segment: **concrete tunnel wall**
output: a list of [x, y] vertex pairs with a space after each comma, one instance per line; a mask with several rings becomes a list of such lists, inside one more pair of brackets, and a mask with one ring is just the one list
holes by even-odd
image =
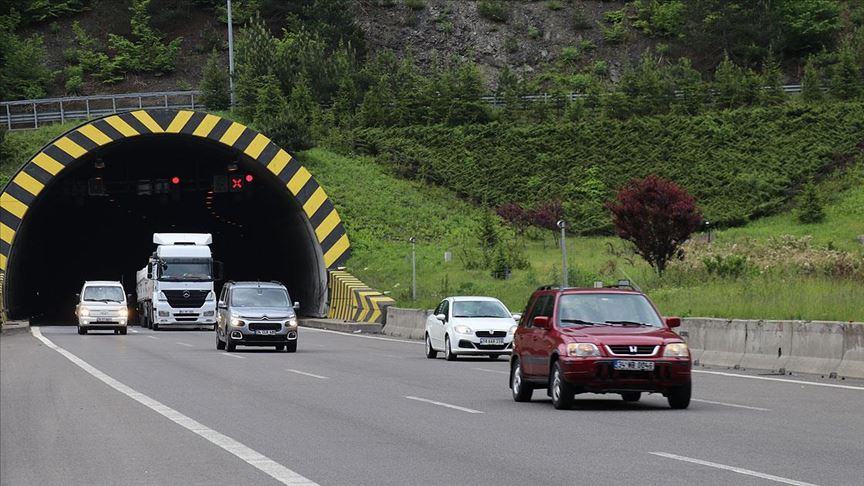
[[[298, 240], [284, 246], [287, 258], [296, 258], [298, 243], [306, 260], [303, 279], [317, 288], [300, 290], [306, 298], [301, 300], [301, 314], [313, 316], [326, 316], [328, 303], [328, 271], [343, 264], [350, 255], [350, 244], [339, 215], [325, 192], [306, 169], [267, 137], [239, 123], [210, 114], [190, 111], [158, 110], [140, 110], [89, 121], [65, 133], [45, 146], [15, 174], [0, 194], [0, 314], [9, 318], [26, 319], [17, 308], [15, 286], [27, 278], [51, 278], [50, 274], [35, 277], [27, 273], [39, 267], [28, 256], [27, 229], [38, 226], [38, 219], [47, 217], [53, 209], [45, 206], [51, 204], [51, 193], [62, 179], [96, 156], [133, 142], [141, 146], [153, 147], [157, 144], [180, 143], [190, 151], [196, 146], [219, 150], [252, 165], [257, 177], [266, 178], [266, 188], [297, 211], [287, 237], [285, 219], [273, 214], [273, 207], [262, 207], [248, 217], [266, 218], [273, 227], [271, 237]], [[63, 242], [51, 242], [52, 251], [63, 252]], [[142, 268], [149, 253], [143, 253], [136, 258]], [[134, 293], [134, 284], [127, 283], [127, 292]], [[237, 279], [226, 268], [226, 279]], [[80, 275], [80, 281], [95, 278], [88, 275]], [[215, 261], [225, 257], [214, 252]], [[184, 232], [187, 228], [177, 227], [175, 231]], [[152, 232], [166, 230], [154, 227]]]

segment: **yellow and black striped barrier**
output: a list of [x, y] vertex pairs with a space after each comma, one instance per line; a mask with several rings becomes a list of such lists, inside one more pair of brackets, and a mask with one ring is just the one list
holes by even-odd
[[382, 323], [388, 307], [396, 303], [393, 299], [376, 290], [372, 289], [348, 272], [341, 270], [333, 270], [329, 274], [330, 309], [328, 318], [357, 322]]

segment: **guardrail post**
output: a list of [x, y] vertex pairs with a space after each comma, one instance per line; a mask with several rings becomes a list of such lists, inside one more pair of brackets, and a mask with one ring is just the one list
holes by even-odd
[[90, 112], [89, 99], [85, 99], [85, 104], [86, 116], [89, 120], [90, 116]]
[[9, 130], [11, 131], [12, 127], [11, 116], [10, 105], [6, 105], [7, 125]]
[[116, 104], [116, 98], [112, 96], [111, 101], [112, 99], [112, 113], [115, 114], [117, 113]]
[[34, 101], [33, 105], [34, 121], [34, 128], [38, 128], [38, 117], [36, 104]]
[[140, 96], [138, 96], [138, 102], [139, 100], [138, 106], [139, 104], [139, 109], [143, 109], [142, 101], [142, 97]]
[[60, 108], [60, 112], [61, 124], [64, 123], [65, 123], [65, 115], [63, 106], [63, 102], [62, 99], [59, 103]]
[[195, 106], [194, 93], [190, 93], [191, 103], [191, 109], [194, 110], [195, 108]]
[[167, 110], [168, 106], [168, 96], [166, 93], [164, 96], [164, 106]]

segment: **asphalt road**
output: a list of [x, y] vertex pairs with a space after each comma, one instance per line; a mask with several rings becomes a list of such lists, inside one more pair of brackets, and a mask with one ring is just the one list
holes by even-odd
[[661, 396], [644, 396], [638, 404], [626, 404], [617, 396], [581, 395], [571, 411], [556, 411], [541, 390], [531, 403], [514, 403], [507, 388], [507, 361], [469, 358], [453, 362], [425, 359], [422, 343], [302, 329], [297, 354], [253, 348], [230, 354], [215, 350], [215, 333], [199, 331], [152, 331], [136, 328], [126, 336], [103, 334], [77, 335], [73, 327], [41, 327], [46, 342], [28, 334], [2, 336], [0, 349], [0, 485], [243, 484], [402, 485], [426, 484], [517, 485], [723, 484], [752, 485], [787, 484], [864, 485], [864, 383], [761, 375], [733, 376], [702, 372], [694, 376], [694, 401], [688, 410], [672, 411]]

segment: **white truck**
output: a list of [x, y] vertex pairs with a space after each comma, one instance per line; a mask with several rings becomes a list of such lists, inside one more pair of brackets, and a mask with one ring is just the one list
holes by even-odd
[[153, 240], [156, 250], [149, 259], [148, 264], [136, 273], [137, 307], [140, 325], [156, 330], [161, 327], [190, 326], [214, 329], [216, 324], [216, 298], [214, 290], [214, 280], [221, 280], [221, 263], [213, 261], [209, 245], [213, 242], [211, 234], [181, 233], [154, 233]]

